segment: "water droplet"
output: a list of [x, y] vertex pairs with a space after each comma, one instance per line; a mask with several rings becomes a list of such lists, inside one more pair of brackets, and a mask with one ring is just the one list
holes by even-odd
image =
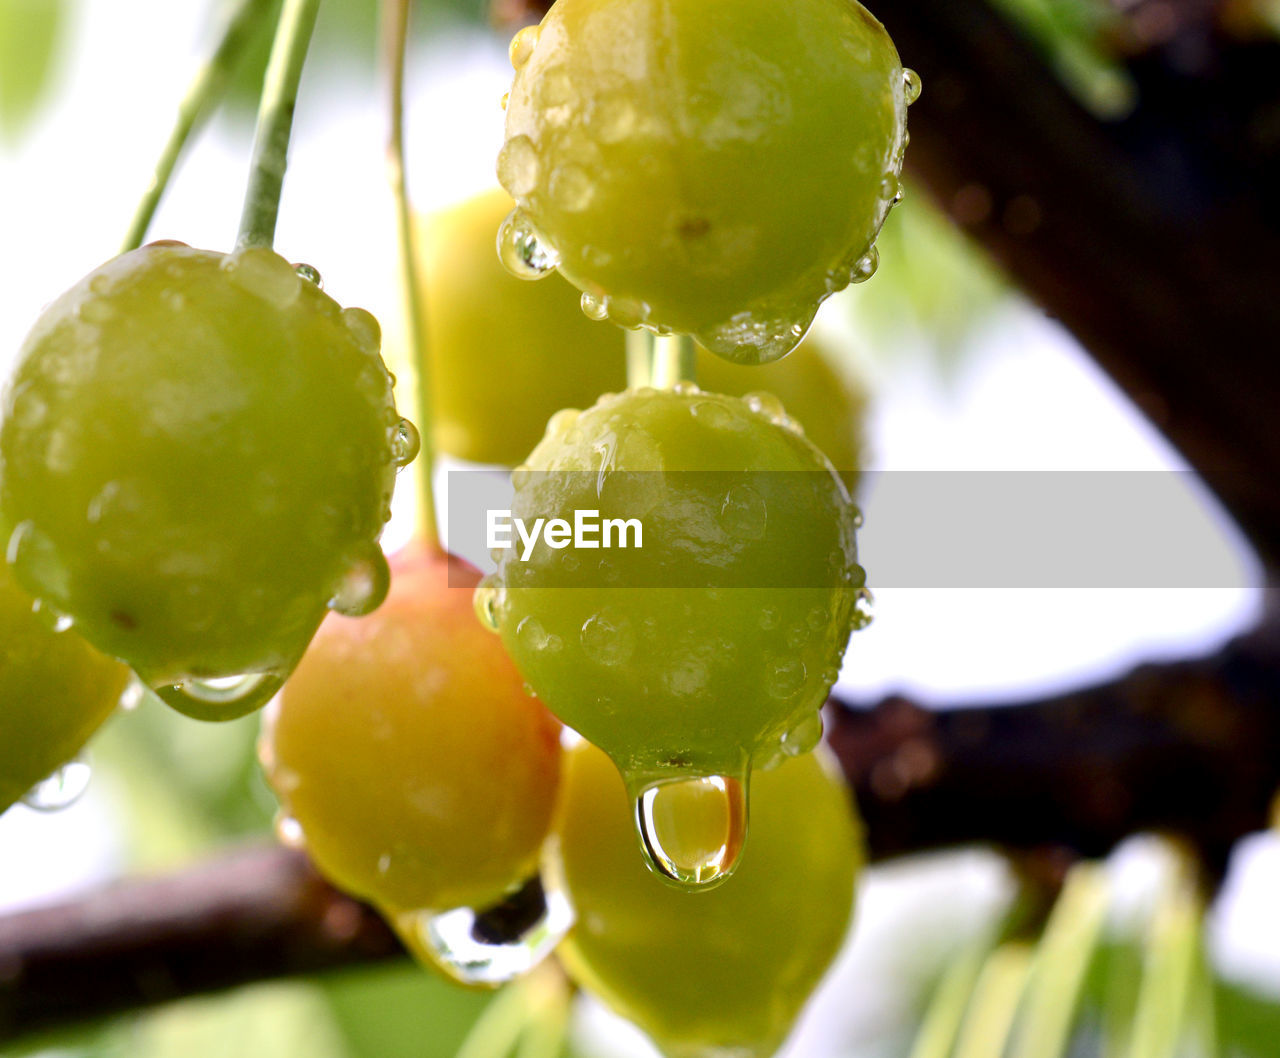
[[764, 499], [751, 485], [738, 484], [729, 489], [722, 503], [719, 518], [721, 526], [730, 535], [742, 540], [760, 540], [765, 536], [767, 525], [767, 507]]
[[671, 392], [677, 396], [686, 397], [695, 395], [701, 392], [696, 383], [691, 380], [682, 379], [676, 381], [671, 387]]
[[263, 247], [250, 247], [233, 252], [222, 260], [221, 267], [236, 286], [266, 301], [278, 309], [285, 309], [292, 305], [299, 297], [301, 289], [299, 277], [292, 265], [270, 249]]
[[535, 617], [526, 616], [517, 624], [516, 635], [519, 642], [528, 649], [535, 651], [541, 651], [547, 649], [550, 645], [552, 637], [547, 633], [543, 625]]
[[922, 89], [922, 81], [918, 74], [910, 68], [904, 68], [902, 72], [903, 80], [904, 94], [907, 105], [913, 104], [920, 96]]
[[396, 914], [393, 921], [411, 951], [463, 984], [497, 986], [534, 969], [555, 947], [573, 924], [573, 911], [564, 895], [535, 876], [495, 906], [479, 911], [465, 907], [438, 913], [425, 911]]
[[778, 314], [744, 311], [736, 314], [726, 321], [694, 335], [698, 342], [711, 351], [733, 362], [754, 365], [772, 362], [785, 356], [799, 344], [812, 323], [817, 307], [816, 303], [802, 306], [795, 314], [783, 313]]
[[609, 318], [612, 322], [621, 327], [628, 328], [637, 328], [647, 320], [651, 310], [648, 304], [640, 300], [615, 296], [609, 298], [608, 305]]
[[811, 752], [821, 740], [823, 732], [823, 720], [820, 712], [816, 711], [807, 715], [781, 737], [781, 747], [784, 754], [792, 757]]
[[331, 610], [348, 617], [361, 617], [373, 612], [385, 599], [389, 589], [391, 577], [387, 561], [380, 548], [374, 545], [371, 551], [357, 559], [342, 575], [327, 605]]
[[537, 150], [530, 138], [524, 135], [516, 135], [507, 140], [500, 150], [497, 160], [497, 177], [500, 184], [515, 199], [531, 194], [537, 187], [539, 172], [539, 160]]
[[693, 889], [714, 885], [728, 878], [738, 863], [747, 834], [747, 799], [745, 779], [717, 775], [668, 780], [652, 784], [642, 790], [635, 802], [636, 823], [643, 849], [652, 870], [680, 886]]
[[880, 198], [888, 200], [896, 200], [901, 191], [901, 185], [896, 173], [890, 172], [883, 176], [880, 186]]
[[559, 264], [559, 255], [539, 234], [527, 216], [517, 208], [508, 216], [499, 229], [498, 238], [499, 258], [511, 274], [522, 279], [539, 279], [549, 274]]
[[636, 111], [630, 100], [625, 95], [607, 94], [597, 98], [590, 103], [587, 120], [589, 126], [594, 136], [600, 143], [607, 144], [617, 143], [631, 136], [637, 125]]
[[584, 292], [581, 297], [580, 304], [583, 313], [589, 318], [596, 321], [605, 321], [609, 315], [607, 297], [599, 296], [589, 292]]
[[540, 71], [533, 90], [535, 100], [542, 108], [554, 108], [569, 102], [573, 97], [573, 87], [571, 77], [567, 68], [557, 65]]
[[524, 27], [513, 36], [509, 46], [509, 59], [514, 70], [519, 70], [524, 67], [532, 56], [540, 37], [542, 28], [538, 25]]
[[393, 461], [397, 467], [404, 467], [413, 461], [420, 449], [421, 441], [419, 433], [413, 423], [407, 419], [401, 418], [397, 423], [392, 434], [391, 443], [391, 452]]
[[282, 810], [276, 814], [273, 825], [274, 831], [278, 840], [285, 846], [292, 849], [303, 849], [306, 845], [306, 841], [302, 826], [297, 820]]
[[83, 755], [64, 764], [32, 787], [21, 799], [23, 804], [32, 809], [43, 812], [53, 812], [68, 808], [83, 796], [88, 787], [91, 777], [91, 766]]
[[505, 92], [501, 97], [499, 105], [504, 112], [508, 107], [510, 99], [510, 92]]
[[856, 260], [849, 273], [849, 282], [856, 284], [865, 282], [874, 276], [879, 266], [879, 250], [873, 245], [867, 252]]
[[269, 701], [284, 683], [284, 676], [276, 673], [251, 673], [221, 677], [190, 678], [175, 684], [152, 686], [155, 693], [167, 704], [180, 713], [193, 719], [215, 721], [229, 721], [251, 713]]
[[356, 307], [342, 310], [342, 319], [351, 335], [363, 351], [370, 354], [378, 354], [381, 344], [381, 328], [376, 318], [366, 310]]
[[809, 630], [806, 625], [797, 623], [791, 626], [787, 632], [787, 646], [793, 650], [800, 650], [809, 639]]
[[781, 402], [773, 393], [763, 392], [753, 392], [747, 394], [744, 399], [751, 411], [765, 416], [777, 425], [788, 416]]
[[483, 578], [477, 586], [473, 594], [473, 608], [480, 622], [490, 631], [497, 632], [500, 626], [500, 594], [502, 590], [495, 576], [491, 574]]
[[702, 400], [694, 403], [690, 409], [693, 416], [712, 430], [720, 431], [730, 428], [734, 420], [733, 413], [718, 400]]
[[852, 519], [852, 524], [855, 529], [862, 529], [864, 522], [864, 516], [862, 510], [856, 506], [853, 510]]
[[795, 697], [805, 685], [807, 674], [806, 665], [797, 657], [779, 657], [772, 660], [766, 678], [766, 690], [770, 696], [778, 699], [785, 700]]
[[853, 606], [853, 621], [852, 625], [854, 632], [866, 627], [872, 622], [874, 615], [873, 609], [874, 603], [874, 597], [869, 589], [864, 586], [858, 589]]
[[583, 169], [577, 166], [568, 165], [558, 167], [552, 172], [548, 189], [552, 200], [560, 207], [569, 213], [584, 211], [590, 204], [595, 194], [595, 185], [591, 176]]
[[294, 266], [295, 274], [303, 280], [319, 289], [323, 289], [323, 279], [320, 272], [312, 265], [305, 263], [299, 263]]
[[583, 650], [589, 658], [604, 666], [616, 666], [626, 664], [632, 656], [635, 646], [635, 635], [629, 619], [622, 613], [609, 606], [590, 617], [583, 623], [580, 634]]
[[759, 624], [762, 630], [768, 631], [777, 627], [779, 622], [779, 616], [777, 610], [771, 607], [764, 607], [760, 613]]

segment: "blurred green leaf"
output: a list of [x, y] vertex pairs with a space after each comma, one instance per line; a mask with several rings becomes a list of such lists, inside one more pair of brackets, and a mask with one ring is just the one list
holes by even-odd
[[61, 32], [66, 21], [66, 6], [63, 0], [0, 0], [0, 133], [13, 140], [26, 128], [52, 84]]
[[1216, 1013], [1220, 1053], [1231, 1058], [1277, 1058], [1280, 1054], [1280, 998], [1265, 995], [1244, 985], [1220, 980], [1217, 984], [1214, 997]]

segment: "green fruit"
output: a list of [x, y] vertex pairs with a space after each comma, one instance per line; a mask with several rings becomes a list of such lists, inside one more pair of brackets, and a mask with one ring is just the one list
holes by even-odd
[[857, 614], [864, 573], [856, 562], [856, 509], [829, 463], [770, 399], [710, 395], [684, 383], [674, 391], [642, 390], [607, 396], [585, 412], [561, 412], [515, 478], [512, 519], [562, 518], [572, 524], [578, 511], [642, 522], [642, 547], [606, 548], [536, 546], [505, 549], [479, 600], [524, 676], [557, 716], [613, 757], [646, 818], [665, 786], [715, 777], [734, 823], [720, 852], [703, 860], [663, 854], [672, 837], [646, 825], [645, 845], [658, 868], [688, 885], [718, 881], [731, 869], [745, 822], [745, 794], [750, 767], [811, 747], [818, 712], [835, 677]]
[[497, 175], [519, 206], [502, 233], [504, 261], [519, 274], [535, 277], [555, 267], [582, 291], [590, 314], [622, 324], [692, 334], [702, 345], [729, 359], [756, 364], [781, 357], [799, 342], [824, 297], [875, 270], [874, 240], [899, 191], [907, 105], [919, 87], [881, 25], [854, 0], [558, 0], [539, 26], [521, 32], [512, 43], [513, 81]]
[[583, 742], [567, 754], [556, 827], [564, 886], [577, 911], [577, 925], [557, 951], [571, 978], [649, 1034], [670, 1058], [733, 1054], [745, 1058], [763, 1058], [777, 1049], [842, 944], [851, 916], [856, 875], [862, 864], [861, 833], [847, 790], [826, 753], [804, 754], [754, 779], [751, 841], [734, 876], [710, 893], [678, 893], [645, 870], [634, 853], [629, 796], [602, 752]]
[[357, 620], [331, 614], [268, 712], [260, 749], [268, 778], [289, 817], [296, 821], [315, 864], [339, 887], [396, 912], [489, 906], [536, 872], [541, 845], [550, 824], [560, 767], [559, 724], [524, 688], [521, 677], [500, 646], [475, 620], [471, 596], [480, 574], [463, 561], [428, 550], [419, 544], [393, 555], [390, 593], [378, 611]]
[[395, 471], [416, 449], [416, 434], [395, 412], [389, 376], [379, 356], [378, 323], [362, 309], [343, 309], [270, 250], [250, 249], [228, 255], [162, 242], [122, 255], [91, 273], [47, 309], [26, 339], [0, 403], [0, 532], [19, 583], [53, 610], [70, 617], [89, 642], [126, 662], [170, 703], [198, 717], [229, 718], [263, 703], [297, 661], [329, 606], [360, 613], [377, 603], [387, 567], [376, 542], [387, 516]]
[[20, 799], [36, 784], [73, 758], [116, 707], [130, 676], [127, 668], [97, 652], [72, 631], [60, 631], [33, 610], [33, 600], [17, 587], [6, 564], [0, 562], [0, 813]]
[[508, 194], [496, 188], [430, 218], [423, 226], [423, 287], [427, 308], [429, 368], [428, 376], [434, 416], [434, 435], [441, 450], [466, 460], [512, 465], [521, 461], [543, 433], [546, 421], [558, 408], [591, 404], [600, 393], [625, 385], [624, 338], [615, 328], [597, 326], [580, 312], [578, 292], [558, 276], [542, 284], [528, 284], [511, 276], [501, 265], [494, 251], [496, 232], [513, 205]]

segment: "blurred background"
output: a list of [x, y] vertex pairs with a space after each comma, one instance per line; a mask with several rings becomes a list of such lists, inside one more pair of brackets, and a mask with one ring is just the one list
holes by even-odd
[[[906, 200], [891, 214], [880, 240], [881, 269], [870, 283], [830, 299], [817, 330], [869, 392], [868, 467], [875, 471], [1118, 471], [1178, 474], [1176, 522], [1218, 551], [1221, 584], [1194, 588], [936, 587], [877, 582], [876, 551], [895, 543], [877, 534], [877, 474], [868, 476], [862, 554], [875, 594], [875, 620], [852, 644], [837, 688], [845, 699], [868, 703], [895, 692], [934, 708], [1022, 701], [1115, 677], [1141, 662], [1210, 654], [1260, 616], [1263, 573], [1234, 526], [1173, 450], [1057, 322], [1020, 293], [922, 189], [908, 179]], [[44, 304], [117, 250], [195, 66], [208, 47], [223, 11], [215, 4], [143, 0], [0, 0], [0, 366], [6, 365]], [[112, 878], [173, 870], [247, 838], [269, 836], [275, 805], [253, 758], [257, 719], [201, 726], [149, 701], [112, 719], [90, 749], [94, 778], [83, 800], [56, 814], [16, 806], [0, 818], [0, 914], [66, 897]], [[456, 989], [405, 963], [256, 986], [0, 1046], [0, 1055], [390, 1058], [453, 1055], [489, 997]], [[938, 982], [957, 977], [1019, 900], [1020, 877], [995, 851], [977, 847], [877, 864], [864, 876], [855, 928], [840, 960], [785, 1053], [795, 1057], [924, 1055], [919, 1030], [940, 1008]], [[276, 245], [288, 259], [313, 263], [339, 303], [365, 306], [383, 321], [392, 368], [400, 335], [393, 216], [382, 160], [386, 124], [372, 5], [362, 0], [325, 0], [302, 90]], [[417, 8], [407, 121], [411, 191], [418, 210], [437, 211], [491, 186], [503, 126], [499, 99], [509, 86], [508, 29], [494, 30], [481, 0], [434, 0]], [[1229, 1035], [1215, 1043], [1222, 1055], [1280, 1055], [1279, 840], [1264, 831], [1239, 844], [1203, 922], [1220, 1011], [1234, 1011]], [[249, 63], [229, 102], [186, 157], [152, 227], [152, 236], [227, 250], [235, 236], [251, 138], [255, 62]], [[1058, 76], [1097, 113], [1121, 113], [1133, 103], [1121, 62], [1099, 42], [1107, 6], [1084, 0], [1000, 0], [1002, 12], [1051, 55]], [[1186, 864], [1176, 849], [1156, 837], [1135, 836], [1106, 862], [1108, 950], [1142, 952], [1150, 942], [1151, 911]], [[570, 1046], [581, 1056], [646, 1054], [644, 1042], [596, 1006], [580, 1004]], [[1096, 967], [1070, 1054], [1102, 1054], [1105, 1000], [1107, 975]], [[404, 540], [413, 508], [412, 481], [405, 475], [385, 545]], [[1190, 1037], [1179, 1054], [1211, 1053]]]

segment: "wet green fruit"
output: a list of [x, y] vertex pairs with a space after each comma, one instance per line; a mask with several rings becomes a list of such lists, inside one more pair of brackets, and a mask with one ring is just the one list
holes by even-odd
[[634, 853], [629, 797], [614, 768], [600, 751], [583, 742], [567, 754], [556, 830], [564, 885], [578, 913], [578, 924], [557, 951], [572, 979], [643, 1029], [670, 1058], [722, 1055], [763, 1058], [778, 1049], [799, 1012], [842, 945], [850, 920], [856, 875], [862, 864], [861, 833], [847, 791], [825, 751], [790, 759], [754, 780], [751, 842], [735, 875], [711, 893], [678, 893], [645, 870]]
[[498, 160], [498, 178], [519, 204], [502, 237], [504, 260], [518, 274], [535, 277], [556, 267], [583, 292], [590, 314], [622, 324], [692, 334], [705, 347], [732, 360], [757, 364], [783, 356], [799, 342], [825, 296], [875, 271], [874, 240], [899, 191], [907, 105], [919, 89], [880, 23], [853, 0], [558, 0], [540, 25], [517, 34], [510, 51], [516, 71], [507, 108], [506, 139]]
[[480, 573], [466, 563], [415, 544], [393, 556], [391, 591], [379, 610], [359, 620], [330, 615], [267, 714], [261, 748], [267, 775], [288, 816], [297, 822], [315, 863], [340, 887], [385, 907], [403, 911], [489, 905], [535, 872], [554, 803], [559, 770], [559, 723], [524, 690], [521, 677], [500, 646], [475, 620], [471, 597]]
[[96, 651], [71, 630], [56, 631], [50, 619], [33, 612], [33, 600], [14, 583], [7, 565], [0, 561], [0, 813], [24, 796], [31, 788], [73, 758], [116, 707], [130, 675], [126, 667]]
[[[857, 614], [864, 573], [856, 562], [856, 509], [831, 466], [770, 398], [711, 395], [685, 383], [673, 391], [638, 390], [604, 397], [588, 411], [559, 413], [523, 468], [516, 470], [512, 520], [563, 519], [573, 526], [579, 513], [640, 523], [641, 534], [594, 536], [595, 545], [556, 547], [547, 541], [502, 550], [495, 576], [481, 588], [480, 602], [525, 677], [557, 716], [612, 756], [638, 803], [647, 850], [657, 867], [684, 884], [706, 884], [725, 877], [741, 844], [748, 771], [783, 754], [808, 750], [820, 731], [817, 713], [836, 674]], [[658, 833], [661, 801], [669, 784], [712, 782], [733, 821], [720, 854], [704, 857], [673, 854], [678, 835]]]
[[270, 250], [251, 249], [228, 255], [162, 242], [122, 255], [87, 276], [44, 311], [21, 350], [0, 404], [0, 527], [17, 580], [47, 607], [74, 620], [79, 633], [103, 651], [124, 660], [168, 701], [190, 714], [215, 719], [239, 715], [266, 700], [299, 658], [328, 607], [361, 613], [378, 603], [387, 567], [376, 542], [386, 519], [396, 468], [413, 456], [417, 435], [395, 412], [389, 376], [379, 356], [379, 328], [368, 312], [342, 308]]

